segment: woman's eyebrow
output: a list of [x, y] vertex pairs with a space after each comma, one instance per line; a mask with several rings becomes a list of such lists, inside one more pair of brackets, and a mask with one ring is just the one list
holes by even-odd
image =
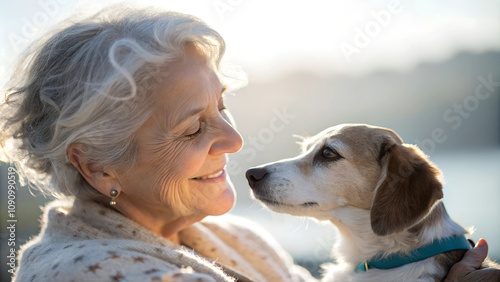
[[[182, 114], [181, 114], [175, 119], [173, 123], [174, 127], [176, 127], [180, 125], [184, 121], [189, 118], [198, 114], [201, 112], [205, 111], [207, 108], [207, 106], [201, 106], [203, 107], [195, 108], [186, 113]], [[227, 88], [224, 84], [221, 88], [221, 96], [223, 96], [224, 95]]]
[[184, 121], [189, 118], [198, 114], [201, 112], [205, 111], [207, 108], [206, 106], [201, 106], [203, 107], [195, 108], [186, 113], [179, 115], [174, 121], [174, 127], [178, 126], [179, 125]]
[[220, 90], [221, 91], [216, 93], [217, 97], [222, 98], [223, 98], [226, 93], [224, 92], [227, 90], [227, 86], [226, 85], [222, 85], [220, 89]]

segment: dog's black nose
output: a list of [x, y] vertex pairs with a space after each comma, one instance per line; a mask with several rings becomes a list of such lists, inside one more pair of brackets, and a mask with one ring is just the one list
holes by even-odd
[[253, 168], [246, 171], [246, 177], [251, 188], [253, 188], [255, 187], [255, 183], [263, 179], [266, 175], [270, 174], [268, 172], [265, 168]]

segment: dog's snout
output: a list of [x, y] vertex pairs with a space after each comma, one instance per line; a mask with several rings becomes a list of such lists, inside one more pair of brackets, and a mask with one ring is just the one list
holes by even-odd
[[253, 169], [249, 169], [246, 173], [246, 177], [251, 188], [254, 188], [257, 181], [262, 180], [265, 176], [269, 174], [267, 170], [264, 168], [251, 168]]

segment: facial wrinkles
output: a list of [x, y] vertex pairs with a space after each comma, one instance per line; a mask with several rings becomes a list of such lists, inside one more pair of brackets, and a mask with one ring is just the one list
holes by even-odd
[[[201, 89], [201, 87], [192, 87], [180, 95], [181, 101], [176, 105], [170, 113], [166, 114], [167, 118], [165, 123], [162, 124], [163, 128], [160, 132], [167, 136], [162, 137], [161, 134], [154, 150], [155, 160], [163, 160], [156, 165], [160, 174], [155, 183], [155, 187], [159, 187], [159, 196], [162, 200], [171, 204], [176, 203], [178, 209], [186, 212], [192, 207], [197, 206], [206, 200], [195, 195], [190, 195], [190, 192], [183, 188], [186, 181], [191, 180], [171, 178], [175, 173], [174, 167], [179, 169], [176, 163], [182, 156], [183, 152], [189, 151], [189, 146], [193, 146], [197, 149], [204, 149], [206, 151], [196, 152], [199, 156], [204, 155], [208, 156], [210, 145], [199, 144], [202, 142], [206, 142], [210, 135], [215, 135], [219, 133], [221, 123], [217, 119], [222, 118], [219, 116], [218, 103], [221, 84], [217, 83], [209, 83], [209, 80], [201, 84], [204, 86], [212, 86], [207, 89]], [[207, 109], [203, 112], [199, 114], [198, 120], [195, 118], [186, 125], [181, 125], [180, 129], [172, 133], [172, 127], [177, 127], [172, 122], [175, 116], [180, 115], [182, 110], [193, 106], [194, 105], [201, 106], [206, 105]], [[196, 127], [202, 126], [202, 134], [192, 139], [185, 139], [186, 130], [193, 127], [188, 124], [192, 122], [196, 123]], [[198, 161], [202, 165], [206, 162], [206, 158]], [[204, 75], [202, 79], [209, 79], [209, 76]], [[162, 139], [171, 141], [169, 142], [161, 142]], [[170, 160], [165, 163], [164, 160]], [[218, 77], [212, 76], [213, 79]]]
[[164, 192], [164, 187], [170, 187], [177, 186], [173, 183], [168, 183], [176, 180], [172, 177], [170, 177], [175, 175], [175, 163], [185, 146], [184, 144], [170, 140], [167, 135], [163, 130], [158, 130], [159, 126], [158, 122], [154, 122], [154, 134], [149, 136], [145, 136], [141, 149], [139, 161], [148, 170], [152, 172], [152, 183], [150, 183], [153, 195], [155, 199], [166, 200], [161, 196]]
[[192, 195], [192, 199], [194, 204], [192, 206], [199, 210], [202, 210], [209, 205], [214, 205], [213, 199], [209, 196], [214, 195], [218, 195], [220, 192], [220, 187], [214, 186], [207, 186], [206, 188], [206, 192], [202, 193], [197, 193]]
[[181, 140], [175, 136], [167, 126], [165, 119], [171, 119], [165, 114], [163, 109], [157, 108], [155, 114], [152, 118], [146, 125], [146, 129], [138, 134], [148, 134], [140, 136], [142, 143], [140, 147], [138, 162], [148, 170], [152, 171], [152, 189], [153, 197], [169, 204], [175, 203], [179, 203], [188, 198], [180, 195], [182, 184], [182, 180], [175, 176], [178, 168], [177, 162], [181, 159], [182, 153], [188, 149], [189, 140]]
[[[171, 141], [169, 142], [158, 142], [155, 147], [153, 155], [155, 159], [153, 163], [155, 164], [154, 169], [157, 171], [154, 183], [153, 184], [158, 197], [164, 202], [165, 202], [172, 206], [175, 205], [176, 209], [184, 213], [188, 211], [188, 207], [191, 206], [191, 198], [188, 194], [183, 188], [187, 179], [179, 176], [182, 172], [184, 168], [180, 165], [185, 153], [193, 153], [189, 148], [194, 140], [190, 140], [184, 136], [184, 132], [179, 135], [181, 136], [172, 136], [173, 134], [167, 129], [161, 131], [164, 137], [162, 139]], [[163, 126], [167, 123], [163, 123]]]
[[184, 151], [190, 144], [190, 140], [187, 135], [195, 132], [187, 132], [192, 128], [198, 127], [200, 116], [204, 113], [200, 113], [195, 116], [190, 117], [178, 124], [174, 123], [178, 120], [178, 117], [184, 115], [186, 111], [189, 111], [195, 108], [202, 108], [208, 105], [207, 99], [201, 94], [199, 87], [192, 87], [185, 89], [178, 87], [170, 91], [174, 92], [178, 92], [173, 100], [167, 93], [165, 97], [160, 97], [162, 103], [157, 107], [159, 112], [155, 121], [155, 131], [154, 138], [148, 142], [154, 150], [151, 158], [162, 162], [166, 159], [170, 159], [174, 160], [180, 152]]
[[[188, 89], [186, 89], [179, 93], [178, 101], [174, 104], [168, 106], [165, 110], [166, 121], [165, 126], [169, 131], [174, 131], [178, 134], [183, 132], [179, 132], [187, 129], [193, 123], [195, 123], [207, 108], [208, 104], [208, 100], [203, 90], [198, 87], [191, 87]], [[185, 116], [187, 111], [188, 112], [197, 109], [203, 109], [202, 112], [189, 116]], [[186, 117], [182, 121], [178, 118], [182, 116]]]
[[181, 87], [178, 91], [182, 92], [179, 94], [180, 102], [174, 107], [170, 107], [170, 115], [172, 118], [168, 119], [168, 128], [176, 128], [177, 126], [183, 124], [175, 124], [176, 117], [180, 116], [188, 109], [200, 108], [205, 107], [205, 111], [199, 115], [203, 117], [203, 118], [210, 117], [211, 114], [218, 111], [218, 102], [221, 98], [221, 94], [220, 94], [222, 87], [215, 73], [208, 69], [196, 70], [195, 83], [185, 83], [187, 87]]
[[[193, 207], [193, 199], [188, 190], [183, 184], [181, 179], [170, 179], [162, 177], [156, 187], [160, 187], [159, 192], [159, 197], [161, 201], [166, 203], [170, 206], [181, 215], [188, 214], [186, 213], [192, 212], [191, 207]], [[188, 179], [183, 181], [189, 181]]]

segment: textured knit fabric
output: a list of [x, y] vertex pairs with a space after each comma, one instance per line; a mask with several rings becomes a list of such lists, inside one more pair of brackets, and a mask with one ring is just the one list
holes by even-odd
[[209, 217], [182, 230], [179, 235], [181, 242], [189, 248], [175, 244], [152, 232], [112, 209], [91, 201], [70, 200], [62, 201], [58, 200], [48, 204], [45, 208], [41, 233], [21, 248], [19, 256], [19, 266], [14, 281], [211, 281], [235, 281], [229, 273], [241, 275], [241, 281], [246, 277], [253, 281], [304, 281], [313, 280], [307, 271], [293, 264], [292, 260], [267, 233], [251, 222], [239, 217], [227, 215], [215, 217]]

